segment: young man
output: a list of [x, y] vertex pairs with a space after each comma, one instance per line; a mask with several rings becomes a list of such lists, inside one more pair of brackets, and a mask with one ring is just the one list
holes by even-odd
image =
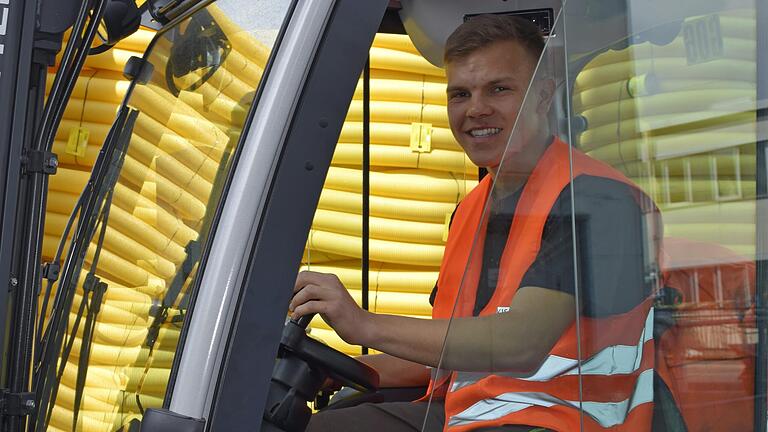
[[[643, 243], [647, 243], [643, 208], [654, 209], [641, 192], [618, 172], [570, 148], [551, 133], [548, 116], [555, 86], [551, 78], [535, 72], [545, 44], [536, 26], [521, 18], [487, 15], [473, 18], [458, 28], [448, 39], [445, 52], [449, 122], [456, 139], [474, 163], [490, 173], [462, 202], [455, 213], [437, 285], [432, 320], [375, 314], [359, 309], [336, 276], [305, 271], [298, 275], [290, 308], [293, 318], [316, 312], [348, 343], [371, 347], [386, 354], [362, 358], [380, 372], [382, 387], [430, 385], [431, 407], [425, 402], [372, 404], [316, 414], [309, 425], [309, 431], [420, 431], [463, 431], [604, 430], [649, 430], [652, 405], [652, 320]], [[450, 372], [433, 381], [426, 366]]]

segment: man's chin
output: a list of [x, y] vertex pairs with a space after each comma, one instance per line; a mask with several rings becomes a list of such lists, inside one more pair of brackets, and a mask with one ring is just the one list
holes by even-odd
[[491, 158], [476, 158], [474, 159], [470, 158], [475, 165], [486, 169], [491, 172], [496, 172], [500, 166], [505, 167], [513, 164], [515, 160], [519, 158], [519, 152], [514, 151], [514, 149], [508, 149], [503, 155], [499, 155]]
[[499, 165], [499, 159], [494, 160], [487, 158], [474, 158], [470, 157], [470, 159], [474, 165], [487, 170], [490, 172], [495, 172]]

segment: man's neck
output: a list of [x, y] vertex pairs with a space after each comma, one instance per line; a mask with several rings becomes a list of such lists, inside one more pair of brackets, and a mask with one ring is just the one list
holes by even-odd
[[510, 175], [496, 176], [494, 179], [494, 186], [491, 192], [491, 199], [496, 202], [498, 202], [509, 196], [513, 195], [523, 187], [529, 176], [524, 174], [519, 175]]
[[525, 184], [549, 145], [554, 141], [554, 137], [550, 135], [539, 140], [537, 145], [530, 146], [532, 161], [524, 166], [514, 166], [514, 171], [511, 163], [504, 164], [508, 169], [502, 169], [488, 170], [494, 181], [494, 187], [490, 194], [493, 200], [501, 200], [518, 192]]

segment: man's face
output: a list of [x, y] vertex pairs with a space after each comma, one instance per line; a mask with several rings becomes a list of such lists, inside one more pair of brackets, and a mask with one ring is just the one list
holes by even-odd
[[[523, 102], [536, 62], [532, 57], [519, 43], [512, 41], [501, 41], [477, 50], [466, 57], [453, 61], [446, 66], [448, 83], [447, 92], [449, 121], [453, 134], [468, 156], [477, 166], [488, 168], [493, 174], [497, 171]], [[541, 126], [534, 107], [525, 109], [534, 112], [524, 114], [516, 134], [519, 138], [510, 147], [505, 164], [505, 169], [516, 160], [526, 159], [521, 153], [529, 135], [526, 130], [533, 131]]]

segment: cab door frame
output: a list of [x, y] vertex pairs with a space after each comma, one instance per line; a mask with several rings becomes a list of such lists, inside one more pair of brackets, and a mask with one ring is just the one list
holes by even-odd
[[206, 430], [223, 431], [253, 430], [259, 427], [287, 308], [314, 212], [347, 111], [374, 36], [388, 4], [388, 0], [304, 0], [297, 3], [279, 46], [275, 47], [271, 68], [253, 108], [242, 150], [228, 190], [202, 279], [194, 313], [189, 324], [170, 396], [169, 410], [190, 417], [208, 419]]

